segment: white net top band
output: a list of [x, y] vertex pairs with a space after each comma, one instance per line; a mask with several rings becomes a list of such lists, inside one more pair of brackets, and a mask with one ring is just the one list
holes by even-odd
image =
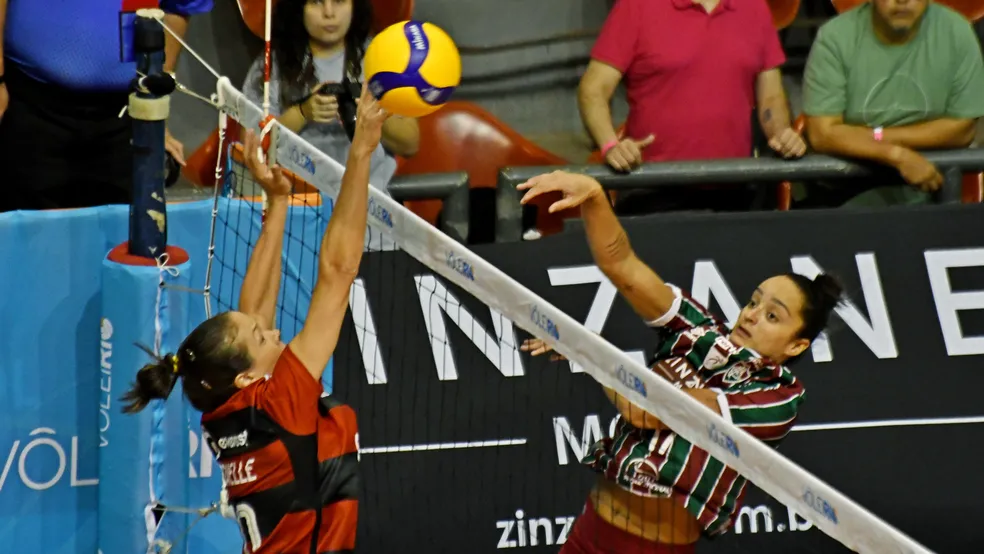
[[[801, 514], [813, 514], [811, 521], [824, 532], [854, 551], [875, 554], [931, 552], [818, 478], [687, 395], [584, 326], [374, 187], [370, 187], [368, 223], [370, 227], [389, 238], [401, 249], [443, 277], [480, 299], [500, 314], [533, 335], [545, 341], [559, 353], [579, 364], [596, 380], [659, 418], [677, 433], [735, 470], [779, 501]], [[276, 158], [281, 165], [317, 188], [326, 196], [335, 200], [344, 166], [317, 149], [281, 125], [277, 133]], [[219, 105], [246, 129], [257, 129], [262, 117], [262, 109], [248, 101], [224, 76], [218, 82]], [[624, 385], [616, 374], [621, 370], [628, 371], [645, 384], [645, 395]], [[711, 427], [730, 436], [740, 446], [733, 451], [713, 440], [709, 431]], [[447, 263], [449, 253], [468, 262], [473, 270], [466, 275]], [[536, 312], [538, 321], [548, 318], [554, 323], [555, 334], [549, 333], [530, 317]], [[818, 498], [837, 513], [836, 521], [823, 516], [823, 510], [816, 505]]]

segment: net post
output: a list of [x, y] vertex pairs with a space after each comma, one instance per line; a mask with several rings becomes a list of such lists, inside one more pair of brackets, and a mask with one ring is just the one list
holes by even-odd
[[164, 30], [159, 21], [164, 15], [160, 9], [142, 9], [137, 11], [134, 27], [134, 47], [138, 74], [133, 81], [128, 103], [128, 109], [132, 122], [133, 165], [132, 174], [132, 200], [129, 224], [129, 254], [154, 259], [165, 251], [167, 243], [165, 184], [165, 128], [169, 110], [170, 94], [175, 88], [174, 78], [163, 71], [165, 41]]

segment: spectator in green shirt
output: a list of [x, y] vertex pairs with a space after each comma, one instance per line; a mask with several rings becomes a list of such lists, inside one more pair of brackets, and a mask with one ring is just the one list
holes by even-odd
[[804, 112], [807, 117], [807, 137], [818, 153], [871, 160], [895, 168], [910, 186], [889, 186], [869, 180], [863, 183], [846, 182], [818, 184], [807, 189], [806, 199], [797, 203], [803, 207], [836, 206], [878, 206], [928, 203], [943, 181], [940, 171], [917, 152], [921, 150], [963, 148], [974, 142], [977, 118], [984, 116], [984, 63], [979, 42], [971, 24], [959, 13], [928, 0], [871, 0], [828, 21], [820, 30], [810, 52], [804, 78]]

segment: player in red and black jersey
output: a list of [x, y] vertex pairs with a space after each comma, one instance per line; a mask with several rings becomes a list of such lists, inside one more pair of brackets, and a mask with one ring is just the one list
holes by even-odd
[[369, 173], [372, 154], [380, 142], [382, 126], [389, 116], [363, 87], [357, 113], [356, 128], [339, 195], [320, 247], [318, 276], [304, 326], [290, 344], [284, 344], [274, 326], [276, 300], [280, 283], [282, 244], [291, 184], [278, 167], [269, 168], [258, 159], [258, 141], [250, 131], [245, 138], [246, 166], [268, 195], [269, 205], [261, 234], [253, 251], [242, 286], [239, 310], [220, 314], [200, 324], [183, 342], [177, 352], [141, 369], [131, 390], [124, 397], [128, 414], [143, 409], [151, 399], [166, 398], [180, 376], [184, 392], [193, 406], [202, 412], [203, 434], [222, 468], [223, 483], [245, 539], [244, 552], [254, 554], [318, 554], [351, 552], [355, 546], [359, 484], [356, 441], [357, 425], [354, 410], [323, 394], [320, 378], [336, 346], [351, 287], [361, 262], [366, 226]]

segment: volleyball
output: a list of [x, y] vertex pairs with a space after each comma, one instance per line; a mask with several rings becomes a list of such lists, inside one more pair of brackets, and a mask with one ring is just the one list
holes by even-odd
[[370, 91], [379, 101], [383, 108], [394, 114], [410, 117], [422, 117], [435, 111], [448, 101], [461, 80], [461, 61], [458, 49], [448, 34], [438, 27], [430, 23], [415, 21], [405, 21], [391, 25], [375, 36], [367, 48], [364, 60], [364, 70]]

